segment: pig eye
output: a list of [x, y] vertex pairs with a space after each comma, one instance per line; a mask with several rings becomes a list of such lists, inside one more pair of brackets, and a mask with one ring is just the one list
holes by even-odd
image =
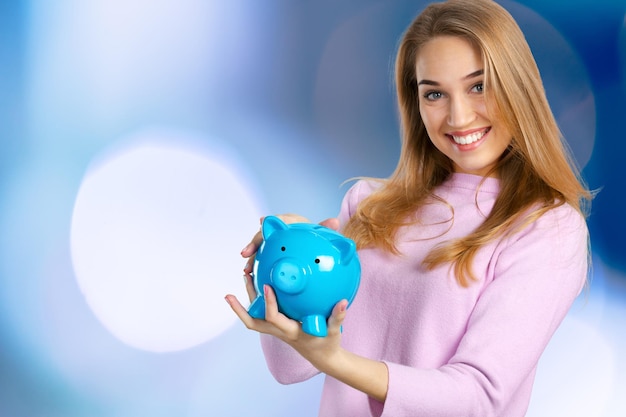
[[319, 264], [320, 263], [320, 259], [318, 258], [316, 258], [315, 261], [316, 264]]
[[287, 249], [284, 247], [285, 246], [281, 247], [281, 251], [283, 251], [283, 252]]

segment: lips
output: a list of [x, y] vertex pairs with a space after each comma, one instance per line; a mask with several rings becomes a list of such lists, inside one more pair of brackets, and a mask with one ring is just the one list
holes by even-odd
[[458, 145], [469, 145], [475, 143], [481, 139], [489, 132], [490, 128], [487, 128], [469, 133], [464, 135], [452, 134], [446, 135], [450, 138]]

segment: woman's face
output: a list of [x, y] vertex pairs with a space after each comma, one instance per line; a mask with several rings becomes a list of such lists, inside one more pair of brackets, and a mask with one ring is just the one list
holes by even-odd
[[420, 113], [430, 139], [434, 145], [453, 162], [455, 172], [467, 173], [485, 176], [495, 165], [511, 141], [511, 134], [500, 119], [487, 112], [486, 97], [483, 92], [484, 72], [482, 57], [479, 51], [463, 38], [448, 36], [438, 36], [424, 44], [420, 49], [416, 64]]

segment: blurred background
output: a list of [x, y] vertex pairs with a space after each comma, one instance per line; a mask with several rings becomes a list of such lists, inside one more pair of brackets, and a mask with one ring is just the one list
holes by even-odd
[[[271, 378], [262, 358], [257, 335], [244, 330], [222, 298], [228, 292], [244, 298], [240, 251], [258, 228], [261, 214], [295, 212], [317, 221], [336, 215], [350, 176], [389, 176], [400, 152], [392, 78], [393, 59], [400, 34], [427, 2], [412, 0], [283, 1], [133, 0], [26, 0], [0, 3], [0, 416], [21, 417], [317, 416], [322, 377], [295, 386], [281, 386]], [[501, 0], [525, 32], [536, 57], [553, 110], [591, 188], [600, 190], [589, 217], [594, 265], [591, 289], [578, 300], [543, 356], [528, 416], [626, 416], [626, 232], [623, 160], [626, 149], [626, 4], [625, 0]]]

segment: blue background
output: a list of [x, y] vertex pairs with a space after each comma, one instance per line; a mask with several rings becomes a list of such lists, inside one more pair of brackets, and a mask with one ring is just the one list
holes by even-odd
[[[162, 351], [134, 346], [115, 336], [92, 308], [86, 293], [77, 280], [69, 243], [73, 209], [81, 184], [94, 161], [102, 161], [113, 146], [122, 146], [139, 132], [166, 132], [169, 138], [193, 136], [205, 149], [229, 149], [232, 169], [249, 172], [260, 214], [298, 212], [316, 221], [336, 214], [345, 188], [341, 182], [356, 175], [388, 176], [394, 168], [400, 150], [392, 78], [393, 54], [402, 31], [426, 3], [422, 1], [273, 1], [235, 0], [227, 2], [193, 0], [125, 1], [30, 1], [0, 2], [0, 416], [315, 416], [321, 387], [321, 377], [292, 387], [276, 384], [265, 367], [256, 336], [232, 320], [220, 334], [185, 348]], [[591, 188], [599, 190], [589, 218], [594, 264], [591, 288], [575, 305], [543, 357], [529, 415], [626, 416], [626, 230], [623, 161], [626, 149], [626, 4], [623, 0], [501, 1], [526, 33], [541, 71], [551, 105]], [[242, 218], [225, 218], [214, 230], [214, 239], [237, 230], [251, 237], [258, 227], [258, 217]], [[233, 287], [240, 288], [243, 260], [226, 264]]]

